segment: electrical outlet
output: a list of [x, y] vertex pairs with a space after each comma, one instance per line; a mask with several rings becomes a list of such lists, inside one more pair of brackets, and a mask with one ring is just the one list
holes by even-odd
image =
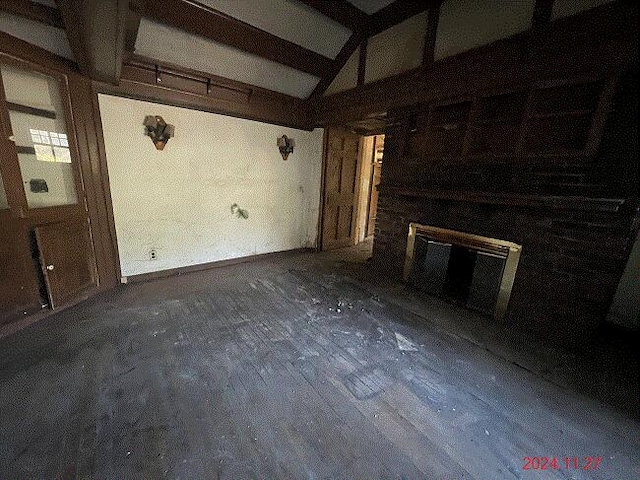
[[157, 260], [157, 258], [158, 258], [156, 249], [151, 249], [149, 252], [149, 256], [150, 260]]

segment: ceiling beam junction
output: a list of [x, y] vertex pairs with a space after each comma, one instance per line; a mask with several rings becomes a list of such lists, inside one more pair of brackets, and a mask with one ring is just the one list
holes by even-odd
[[127, 0], [57, 0], [57, 4], [61, 13], [70, 46], [81, 72], [95, 80], [103, 81], [115, 84], [119, 83], [124, 51], [126, 25], [129, 8]]
[[344, 26], [352, 31], [359, 30], [368, 20], [369, 16], [364, 12], [346, 0], [334, 0], [330, 1], [324, 0], [298, 0], [301, 2], [314, 9], [334, 21]]
[[[310, 96], [309, 100], [315, 100], [322, 96], [354, 52], [365, 40], [414, 16], [434, 7], [438, 7], [443, 0], [395, 0], [394, 2], [381, 9], [368, 17], [366, 22], [360, 25], [359, 29], [355, 30], [334, 60], [331, 68], [327, 70]], [[365, 72], [363, 68], [359, 66], [359, 71]], [[360, 77], [364, 80], [364, 72]], [[325, 2], [330, 5], [334, 2]]]

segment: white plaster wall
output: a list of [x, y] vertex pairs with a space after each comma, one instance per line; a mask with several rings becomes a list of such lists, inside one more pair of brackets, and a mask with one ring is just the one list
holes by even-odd
[[[122, 275], [126, 276], [270, 252], [316, 246], [322, 158], [322, 129], [308, 132], [198, 111], [104, 95], [99, 97]], [[149, 138], [144, 136], [142, 123], [145, 115], [160, 115], [175, 128], [176, 136], [169, 141], [164, 151], [157, 151]], [[296, 148], [287, 161], [283, 161], [276, 146], [276, 138], [284, 134], [296, 139]], [[234, 203], [247, 210], [250, 217], [245, 220], [232, 215], [230, 208]], [[149, 260], [149, 250], [157, 249], [158, 260]]]
[[349, 29], [323, 15], [316, 10], [296, 0], [199, 0], [204, 4], [251, 25], [284, 39], [331, 58], [335, 58], [351, 34]]
[[412, 17], [399, 24], [384, 31], [370, 38], [367, 47], [367, 57], [365, 73], [365, 83], [388, 77], [420, 66], [422, 62], [425, 36], [428, 15], [428, 11]]
[[435, 60], [454, 55], [475, 48], [529, 29], [536, 0], [445, 0], [441, 7], [441, 12], [438, 28], [435, 49]]
[[353, 88], [357, 86], [358, 67], [359, 63], [360, 47], [358, 47], [350, 57], [324, 93], [324, 95], [329, 95]]

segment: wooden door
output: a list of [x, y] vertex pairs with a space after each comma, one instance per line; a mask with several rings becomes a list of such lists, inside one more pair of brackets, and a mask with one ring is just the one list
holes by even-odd
[[368, 221], [366, 235], [369, 236], [374, 234], [378, 201], [378, 186], [381, 180], [381, 162], [376, 161], [373, 165], [372, 171], [371, 190], [369, 206]]
[[[23, 206], [24, 200], [20, 174], [9, 153], [15, 148], [11, 139], [12, 135], [8, 112], [0, 108], [0, 325], [36, 312], [40, 310], [44, 301], [40, 293], [37, 264], [32, 257], [31, 239], [25, 227]], [[2, 81], [0, 77], [0, 105], [3, 99]]]
[[[74, 131], [66, 78], [54, 72], [0, 55], [0, 172], [2, 179], [0, 197], [0, 323], [13, 320], [48, 307], [57, 308], [88, 287], [96, 284], [95, 265], [84, 189], [77, 160], [79, 156]], [[54, 276], [44, 268], [42, 261], [48, 261], [48, 265], [61, 266]]]
[[38, 279], [37, 262], [31, 257], [30, 240], [25, 230], [21, 228], [19, 220], [13, 217], [9, 209], [0, 209], [0, 325], [36, 312], [42, 308], [43, 300], [40, 294]]
[[329, 127], [327, 134], [325, 152], [324, 190], [323, 197], [322, 228], [322, 249], [326, 250], [348, 246], [354, 244], [358, 182], [358, 164], [360, 136], [342, 128]]
[[85, 222], [65, 222], [36, 227], [35, 231], [42, 270], [46, 284], [50, 307], [54, 309], [79, 296], [84, 291], [96, 285], [95, 262], [93, 258], [88, 226]]

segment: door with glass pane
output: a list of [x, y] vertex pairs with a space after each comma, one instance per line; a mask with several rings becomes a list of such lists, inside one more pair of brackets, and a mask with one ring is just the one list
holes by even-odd
[[[2, 150], [0, 158], [4, 183], [0, 195], [0, 208], [4, 205], [2, 224], [4, 249], [2, 255], [9, 265], [3, 265], [2, 298], [9, 289], [9, 272], [17, 272], [32, 279], [19, 287], [30, 300], [31, 308], [24, 311], [46, 308], [54, 309], [77, 297], [83, 290], [96, 285], [95, 263], [87, 211], [77, 159], [77, 148], [75, 144], [66, 84], [64, 77], [0, 57], [0, 116], [2, 120]], [[0, 305], [5, 318], [15, 318], [15, 307], [9, 299]], [[67, 232], [67, 237], [56, 236], [56, 241], [47, 241], [51, 231]], [[56, 263], [64, 265], [53, 275]], [[77, 278], [83, 279], [80, 285]]]

